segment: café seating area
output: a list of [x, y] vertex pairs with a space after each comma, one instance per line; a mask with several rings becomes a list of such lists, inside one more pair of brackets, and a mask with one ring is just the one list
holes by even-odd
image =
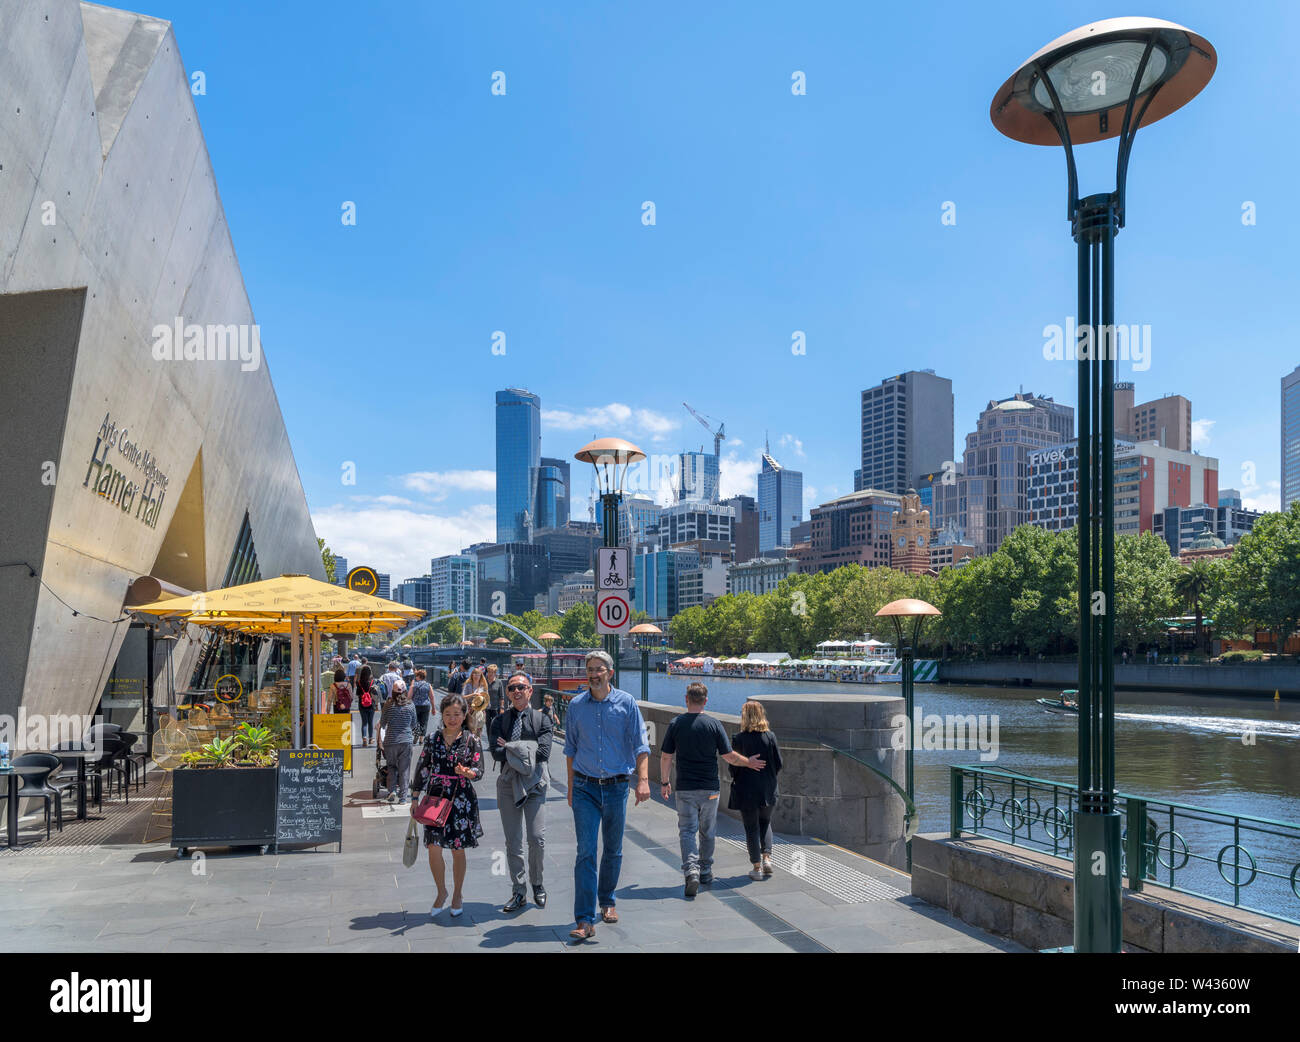
[[[26, 751], [13, 756], [9, 769], [0, 771], [0, 802], [4, 806], [5, 842], [0, 853], [18, 851], [33, 844], [46, 843], [73, 826], [90, 821], [104, 820], [106, 803], [129, 808], [133, 790], [137, 797], [137, 806], [149, 781], [145, 738], [115, 724], [101, 723], [89, 728], [80, 740], [59, 743], [49, 750]], [[39, 808], [39, 819], [32, 815], [34, 804]]]

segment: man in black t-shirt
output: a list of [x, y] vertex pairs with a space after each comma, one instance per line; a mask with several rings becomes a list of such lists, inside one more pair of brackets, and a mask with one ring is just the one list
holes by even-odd
[[662, 795], [666, 798], [674, 791], [669, 781], [674, 755], [677, 760], [677, 802], [680, 840], [686, 897], [694, 897], [700, 884], [711, 883], [720, 784], [718, 755], [731, 764], [762, 771], [766, 762], [757, 756], [747, 757], [733, 751], [725, 731], [718, 721], [703, 712], [707, 699], [707, 687], [697, 682], [689, 685], [686, 691], [686, 712], [673, 720], [665, 734], [661, 750]]

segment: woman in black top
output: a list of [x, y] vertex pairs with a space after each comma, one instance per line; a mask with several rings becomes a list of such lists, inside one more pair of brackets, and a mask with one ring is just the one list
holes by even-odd
[[374, 739], [373, 719], [376, 708], [376, 694], [372, 689], [373, 682], [371, 669], [369, 665], [363, 665], [359, 670], [357, 676], [357, 705], [360, 717], [363, 742], [363, 747], [369, 746]]
[[771, 859], [772, 837], [770, 822], [778, 794], [777, 777], [782, 765], [779, 749], [775, 735], [771, 733], [762, 704], [751, 700], [744, 704], [741, 715], [742, 729], [732, 740], [732, 750], [745, 756], [757, 756], [767, 762], [761, 771], [731, 766], [732, 780], [729, 808], [741, 812], [752, 869], [748, 876], [756, 881], [773, 874]]

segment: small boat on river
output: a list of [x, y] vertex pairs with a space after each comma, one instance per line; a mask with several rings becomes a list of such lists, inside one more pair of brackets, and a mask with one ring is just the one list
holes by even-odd
[[1040, 698], [1035, 701], [1045, 709], [1051, 712], [1062, 714], [1077, 715], [1078, 711], [1077, 697], [1079, 692], [1075, 689], [1069, 689], [1061, 692], [1057, 699]]

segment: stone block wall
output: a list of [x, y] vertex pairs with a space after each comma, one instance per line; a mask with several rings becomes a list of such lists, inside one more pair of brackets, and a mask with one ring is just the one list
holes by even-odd
[[[951, 839], [945, 832], [915, 836], [913, 843], [912, 895], [944, 909], [963, 921], [1037, 950], [1073, 945], [1073, 865], [1053, 857], [984, 838]], [[1297, 952], [1300, 927], [1183, 894], [1147, 883], [1142, 892], [1123, 891], [1123, 938], [1125, 951], [1156, 953], [1228, 952], [1232, 953]]]

